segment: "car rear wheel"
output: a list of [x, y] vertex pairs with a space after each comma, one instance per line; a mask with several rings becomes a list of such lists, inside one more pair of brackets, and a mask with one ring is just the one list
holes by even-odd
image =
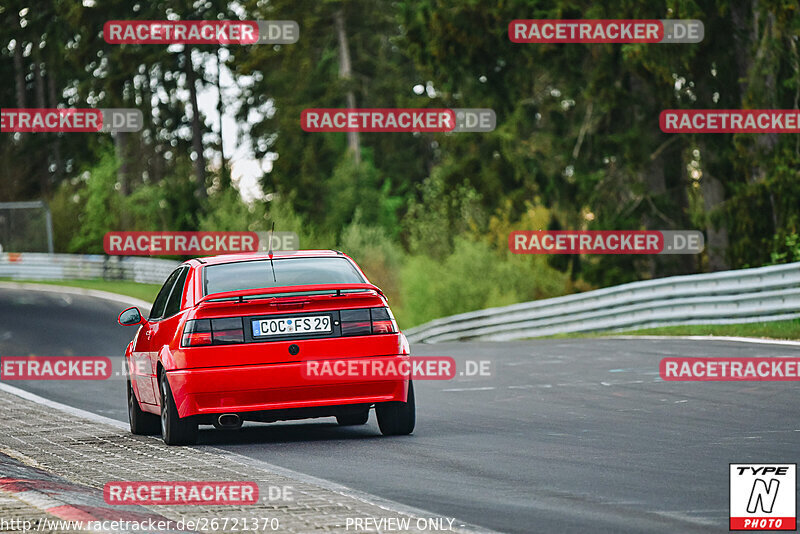
[[413, 432], [415, 425], [415, 400], [414, 396], [413, 383], [409, 380], [407, 402], [399, 402], [399, 401], [380, 403], [376, 405], [376, 414], [380, 430], [383, 435], [407, 435]]
[[363, 425], [367, 423], [369, 416], [369, 411], [368, 409], [361, 413], [338, 415], [336, 417], [337, 421], [340, 426], [350, 426]]
[[183, 418], [179, 417], [169, 383], [167, 379], [166, 372], [161, 371], [159, 382], [161, 395], [161, 432], [165, 443], [169, 445], [174, 445], [195, 444], [197, 441], [198, 429], [198, 423], [190, 418]]
[[160, 433], [160, 423], [158, 415], [145, 412], [141, 410], [132, 388], [130, 380], [127, 380], [127, 397], [130, 428], [131, 433], [137, 435], [154, 435]]

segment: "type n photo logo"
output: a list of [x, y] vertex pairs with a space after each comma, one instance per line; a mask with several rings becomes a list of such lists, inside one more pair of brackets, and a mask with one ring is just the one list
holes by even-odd
[[797, 486], [796, 481], [796, 464], [730, 464], [729, 482], [730, 486], [730, 530], [779, 531], [795, 531], [797, 514], [796, 501]]

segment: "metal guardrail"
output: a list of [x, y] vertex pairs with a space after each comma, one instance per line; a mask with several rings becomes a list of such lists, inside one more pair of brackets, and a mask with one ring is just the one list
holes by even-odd
[[32, 253], [2, 253], [0, 257], [0, 278], [10, 278], [16, 280], [55, 280], [78, 279], [95, 279], [132, 281], [142, 283], [163, 284], [167, 277], [180, 262], [175, 261], [142, 257]]
[[[672, 277], [626, 284], [582, 293], [482, 310], [441, 318], [405, 331], [411, 342], [432, 342], [470, 340], [512, 340], [575, 332], [627, 330], [660, 326], [694, 324], [725, 324], [779, 320], [800, 317], [800, 262], [788, 264], [750, 269]], [[89, 279], [122, 280], [144, 283], [162, 284], [171, 271], [178, 265], [177, 261], [140, 257], [30, 253], [0, 253], [0, 278], [40, 280]]]
[[575, 332], [628, 330], [661, 326], [695, 324], [726, 324], [780, 320], [800, 317], [800, 262], [789, 264], [704, 274], [680, 276], [637, 282], [582, 293], [482, 310], [441, 318], [405, 331], [410, 342], [431, 342], [474, 340], [504, 341]]

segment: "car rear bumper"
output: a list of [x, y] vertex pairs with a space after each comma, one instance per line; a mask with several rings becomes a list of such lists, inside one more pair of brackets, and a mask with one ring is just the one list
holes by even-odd
[[[167, 375], [180, 417], [205, 414], [234, 413], [372, 403], [392, 401], [405, 401], [407, 395], [408, 379], [355, 379], [348, 376], [322, 379], [306, 377], [306, 362], [294, 362], [254, 365], [218, 367], [168, 371]], [[408, 355], [375, 356], [374, 360], [393, 361], [397, 362], [409, 359]]]

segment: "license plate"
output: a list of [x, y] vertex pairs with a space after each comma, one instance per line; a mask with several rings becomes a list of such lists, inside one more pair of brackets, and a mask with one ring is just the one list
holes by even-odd
[[252, 321], [253, 337], [275, 336], [296, 334], [319, 333], [329, 333], [332, 331], [331, 320], [329, 316], [323, 315], [319, 316], [312, 316], [285, 318], [256, 320]]

